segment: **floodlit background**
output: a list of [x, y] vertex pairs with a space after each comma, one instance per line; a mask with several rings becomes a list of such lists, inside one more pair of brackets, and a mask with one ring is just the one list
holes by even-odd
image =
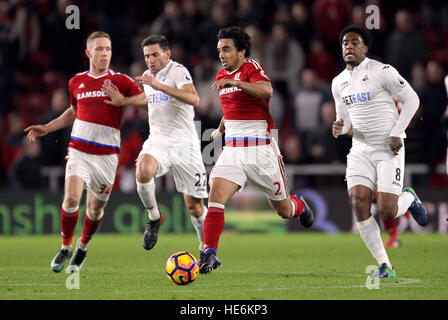
[[[25, 140], [24, 128], [35, 123], [45, 123], [61, 114], [69, 105], [67, 83], [71, 76], [88, 69], [88, 61], [84, 53], [88, 33], [98, 30], [107, 32], [112, 36], [113, 52], [111, 69], [136, 77], [144, 72], [145, 68], [140, 42], [150, 34], [165, 34], [171, 43], [173, 59], [183, 64], [190, 70], [202, 102], [196, 110], [196, 123], [204, 151], [209, 143], [205, 130], [218, 127], [222, 112], [218, 96], [210, 87], [220, 67], [216, 49], [216, 34], [220, 28], [235, 25], [245, 28], [252, 40], [252, 57], [261, 60], [274, 86], [270, 109], [278, 130], [278, 141], [285, 161], [291, 193], [302, 191], [316, 212], [316, 223], [311, 230], [333, 233], [352, 230], [352, 217], [344, 179], [346, 155], [351, 145], [351, 137], [345, 136], [335, 140], [331, 134], [331, 124], [335, 117], [334, 103], [330, 89], [331, 81], [344, 67], [338, 42], [339, 33], [348, 24], [364, 26], [371, 14], [366, 14], [366, 6], [375, 5], [379, 10], [379, 29], [371, 31], [373, 43], [367, 56], [393, 65], [408, 80], [420, 97], [421, 105], [407, 131], [405, 184], [414, 186], [427, 206], [432, 221], [424, 230], [406, 218], [400, 225], [400, 231], [410, 230], [418, 232], [446, 232], [448, 181], [446, 170], [447, 130], [441, 127], [441, 120], [447, 105], [447, 92], [443, 81], [448, 68], [448, 5], [446, 1], [387, 1], [335, 0], [268, 0], [100, 1], [0, 0], [0, 234], [26, 234], [59, 233], [59, 214], [63, 190], [65, 158], [71, 127], [52, 133], [33, 144]], [[135, 160], [149, 131], [145, 112], [129, 106], [125, 112], [122, 129], [122, 148], [117, 178], [100, 232], [140, 233], [147, 219], [135, 189]], [[262, 194], [248, 186], [230, 202], [226, 216], [226, 230], [268, 232], [305, 231], [295, 222], [282, 220], [271, 211]], [[159, 203], [167, 219], [162, 231], [193, 232], [181, 196], [176, 193], [171, 175], [156, 180]], [[76, 5], [79, 10], [79, 29], [68, 29], [66, 23], [74, 11], [65, 12], [69, 5]], [[208, 154], [204, 157], [216, 159], [218, 153]], [[214, 161], [207, 161], [207, 170], [211, 169]]]

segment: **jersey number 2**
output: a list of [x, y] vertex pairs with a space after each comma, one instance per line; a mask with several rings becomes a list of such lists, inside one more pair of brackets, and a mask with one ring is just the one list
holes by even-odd
[[277, 191], [275, 193], [276, 196], [280, 195], [283, 193], [279, 190], [281, 190], [281, 187], [280, 182], [274, 182], [274, 186], [275, 186], [277, 187]]

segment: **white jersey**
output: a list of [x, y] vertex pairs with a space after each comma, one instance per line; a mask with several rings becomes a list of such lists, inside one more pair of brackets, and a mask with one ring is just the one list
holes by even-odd
[[[405, 130], [418, 107], [419, 101], [418, 97], [407, 81], [402, 77], [394, 67], [366, 57], [360, 64], [351, 71], [346, 69], [333, 79], [332, 86], [332, 91], [336, 107], [337, 119], [344, 119], [344, 125], [343, 133], [349, 131], [351, 124], [353, 127], [353, 145], [364, 144], [377, 147], [389, 149], [389, 137], [393, 136], [405, 138]], [[404, 107], [400, 115], [392, 97], [397, 98], [404, 102]]]
[[[160, 142], [170, 144], [183, 144], [187, 143], [192, 144], [199, 143], [199, 139], [197, 133], [194, 122], [194, 106], [186, 104], [160, 91], [154, 89], [148, 85], [144, 85], [144, 90], [147, 98], [148, 106], [148, 117], [151, 137], [156, 137]], [[188, 70], [182, 65], [174, 61], [170, 60], [166, 67], [159, 71], [155, 77], [158, 81], [166, 85], [180, 89], [183, 85], [193, 83], [192, 78]], [[143, 75], [152, 75], [150, 71], [146, 70]]]

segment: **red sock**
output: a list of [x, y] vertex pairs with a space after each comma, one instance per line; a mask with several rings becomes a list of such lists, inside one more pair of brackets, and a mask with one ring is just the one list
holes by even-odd
[[389, 220], [383, 219], [382, 219], [385, 229], [385, 231], [389, 233], [389, 237], [392, 238], [398, 238], [399, 235], [398, 230], [398, 219]]
[[217, 249], [220, 236], [224, 228], [225, 221], [224, 216], [224, 209], [213, 207], [209, 207], [207, 213], [206, 217], [204, 221], [203, 231], [204, 237], [205, 249], [212, 248]]
[[290, 198], [293, 203], [294, 203], [295, 207], [295, 212], [293, 213], [293, 217], [296, 217], [301, 215], [304, 210], [304, 206], [305, 208], [303, 201], [294, 195], [291, 195]]
[[87, 213], [86, 212], [84, 219], [84, 224], [82, 233], [81, 242], [84, 244], [88, 244], [91, 239], [97, 230], [102, 220], [102, 218], [96, 221], [93, 221], [89, 218]]
[[62, 243], [64, 246], [68, 246], [72, 245], [72, 240], [74, 233], [75, 228], [78, 220], [79, 214], [79, 209], [76, 211], [72, 213], [68, 213], [63, 209], [61, 207], [61, 229]]

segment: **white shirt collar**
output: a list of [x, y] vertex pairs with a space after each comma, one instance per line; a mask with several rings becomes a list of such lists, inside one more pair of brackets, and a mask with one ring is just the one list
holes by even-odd
[[87, 75], [95, 79], [98, 79], [107, 75], [112, 71], [109, 69], [108, 68], [107, 72], [98, 76], [95, 76], [90, 73], [90, 71], [87, 72]]

